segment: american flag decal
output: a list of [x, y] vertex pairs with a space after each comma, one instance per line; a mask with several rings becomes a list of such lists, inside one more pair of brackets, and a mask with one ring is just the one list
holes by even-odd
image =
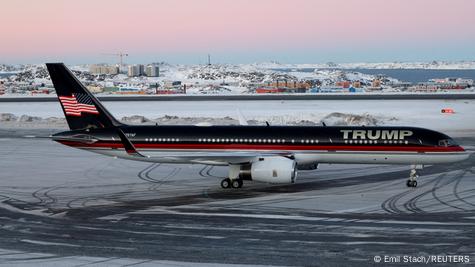
[[80, 116], [84, 113], [95, 114], [99, 114], [91, 99], [88, 95], [84, 94], [73, 94], [70, 96], [59, 96], [59, 99], [63, 106], [66, 115], [75, 116]]

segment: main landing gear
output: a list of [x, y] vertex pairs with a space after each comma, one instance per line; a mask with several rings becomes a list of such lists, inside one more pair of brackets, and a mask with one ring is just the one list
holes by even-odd
[[221, 181], [221, 187], [225, 189], [232, 188], [237, 189], [242, 187], [243, 186], [243, 182], [242, 179], [234, 179], [226, 178]]
[[417, 172], [416, 168], [412, 168], [410, 172], [410, 176], [406, 183], [407, 187], [413, 187], [413, 188], [417, 187], [417, 180], [416, 180], [419, 176]]
[[221, 181], [221, 187], [225, 189], [233, 188], [236, 189], [242, 188], [243, 184], [243, 180], [240, 178], [241, 166], [242, 165], [236, 164], [232, 164], [230, 165], [229, 166], [229, 171], [228, 178], [226, 178]]

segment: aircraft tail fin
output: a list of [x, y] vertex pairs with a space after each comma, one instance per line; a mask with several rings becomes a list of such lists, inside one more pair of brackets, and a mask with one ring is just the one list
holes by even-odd
[[71, 130], [76, 130], [94, 128], [104, 128], [124, 125], [116, 120], [105, 108], [96, 97], [94, 97], [63, 63], [47, 63], [46, 65], [68, 124]]

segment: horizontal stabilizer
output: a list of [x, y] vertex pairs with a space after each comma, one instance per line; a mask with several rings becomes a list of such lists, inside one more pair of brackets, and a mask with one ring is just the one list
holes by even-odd
[[141, 157], [147, 157], [138, 152], [132, 143], [126, 136], [123, 131], [119, 128], [117, 128], [117, 131], [123, 145], [126, 151], [129, 155]]

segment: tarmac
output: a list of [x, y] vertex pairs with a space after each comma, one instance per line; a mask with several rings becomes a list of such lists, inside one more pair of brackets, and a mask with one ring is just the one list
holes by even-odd
[[[292, 185], [272, 185], [247, 182], [241, 190], [221, 189], [218, 182], [227, 174], [226, 168], [201, 165], [154, 164], [117, 159], [63, 146], [45, 138], [31, 138], [28, 132], [0, 131], [0, 264], [11, 266], [206, 266], [236, 265], [313, 266], [338, 266], [345, 265], [372, 266], [391, 262], [398, 266], [409, 264], [405, 259], [426, 258], [432, 256], [467, 256], [471, 265], [475, 260], [475, 154], [464, 162], [448, 165], [426, 166], [420, 173], [418, 188], [407, 188], [405, 183], [409, 174], [409, 166], [370, 165], [321, 165], [318, 170], [299, 171], [297, 183]], [[473, 147], [475, 138], [458, 139], [462, 145]], [[436, 266], [454, 265], [447, 262], [433, 262]], [[49, 134], [35, 130], [38, 136]]]

